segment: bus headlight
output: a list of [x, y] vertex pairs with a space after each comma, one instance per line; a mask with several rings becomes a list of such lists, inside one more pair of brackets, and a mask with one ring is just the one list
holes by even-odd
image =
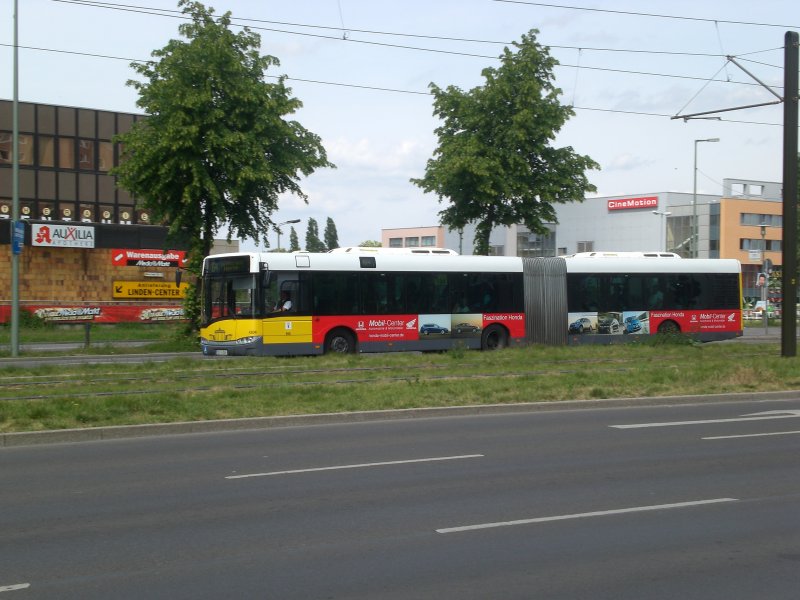
[[235, 344], [240, 345], [249, 345], [257, 343], [262, 340], [262, 336], [252, 336], [250, 337], [240, 338], [235, 341]]

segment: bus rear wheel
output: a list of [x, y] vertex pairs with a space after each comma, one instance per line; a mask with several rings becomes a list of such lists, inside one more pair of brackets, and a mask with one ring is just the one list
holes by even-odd
[[356, 345], [355, 336], [349, 331], [345, 329], [335, 329], [326, 336], [325, 347], [325, 353], [336, 353], [347, 354], [356, 352]]
[[508, 333], [501, 325], [491, 325], [483, 331], [481, 338], [481, 350], [496, 350], [506, 348], [508, 345]]
[[671, 320], [666, 320], [659, 325], [657, 332], [663, 334], [679, 334], [681, 331], [679, 325], [675, 321]]

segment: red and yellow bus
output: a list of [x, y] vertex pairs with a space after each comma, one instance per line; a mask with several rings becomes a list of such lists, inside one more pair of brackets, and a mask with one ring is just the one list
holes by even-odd
[[593, 253], [554, 258], [459, 256], [449, 251], [399, 252], [354, 249], [328, 253], [238, 253], [206, 257], [203, 265], [201, 343], [205, 355], [305, 355], [327, 353], [444, 350], [455, 347], [493, 349], [532, 343], [558, 344], [613, 341], [656, 332], [683, 332], [705, 341], [734, 337], [742, 333], [740, 264], [732, 260], [690, 260], [663, 253]]

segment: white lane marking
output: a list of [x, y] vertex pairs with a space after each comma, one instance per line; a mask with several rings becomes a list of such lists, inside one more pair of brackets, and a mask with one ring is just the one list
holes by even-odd
[[438, 529], [434, 531], [443, 534], [493, 528], [543, 523], [564, 520], [598, 517], [605, 516], [640, 512], [691, 507], [711, 504], [738, 501], [734, 498], [719, 498], [717, 499], [699, 500], [686, 502], [667, 504], [644, 506], [611, 510], [543, 517], [501, 522], [488, 523], [454, 527]]
[[315, 468], [279, 471], [227, 476], [226, 479], [236, 479], [269, 476], [294, 474], [335, 470], [362, 468], [392, 465], [455, 460], [477, 458], [485, 457], [481, 454], [474, 454], [470, 455], [465, 455], [403, 460], [334, 466]]
[[713, 436], [700, 438], [703, 440], [710, 440], [731, 439], [738, 438], [761, 437], [767, 436], [788, 435], [795, 435], [800, 434], [800, 431], [787, 431], [783, 432], [774, 432], [751, 434], [732, 435], [722, 436]]
[[26, 589], [30, 587], [30, 583], [23, 583], [21, 584], [14, 584], [10, 585], [0, 586], [0, 592], [15, 591]]
[[667, 422], [646, 423], [617, 425], [611, 425], [610, 428], [625, 429], [663, 427], [690, 425], [740, 422], [794, 418], [800, 417], [800, 410], [788, 410], [786, 411], [767, 411], [759, 413], [755, 413], [737, 418], [719, 419], [702, 420]]

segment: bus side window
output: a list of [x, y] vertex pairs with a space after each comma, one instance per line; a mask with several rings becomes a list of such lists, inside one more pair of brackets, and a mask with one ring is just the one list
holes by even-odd
[[568, 275], [568, 297], [569, 303], [568, 310], [571, 312], [594, 312], [600, 310], [600, 280], [598, 276], [594, 275]]
[[608, 307], [616, 311], [622, 312], [629, 310], [628, 305], [628, 290], [627, 281], [624, 276], [618, 275], [610, 277], [609, 284]]
[[691, 275], [678, 275], [673, 286], [675, 301], [675, 308], [682, 309], [692, 309], [697, 307], [699, 298], [700, 288], [699, 282]]
[[645, 281], [645, 288], [644, 290], [647, 295], [648, 301], [647, 310], [659, 310], [664, 308], [664, 294], [662, 290], [663, 283], [658, 277], [652, 276], [654, 277], [648, 277]]
[[644, 293], [645, 278], [641, 275], [635, 274], [633, 275], [625, 276], [627, 287], [626, 303], [629, 310], [644, 310], [650, 297]]
[[418, 274], [409, 273], [403, 275], [404, 287], [404, 312], [411, 314], [419, 314], [421, 305], [420, 290], [420, 275]]
[[461, 273], [452, 273], [448, 275], [448, 288], [450, 292], [449, 305], [450, 303], [450, 312], [455, 313], [465, 313], [469, 312], [469, 306], [467, 298], [467, 274]]
[[433, 279], [433, 291], [431, 311], [434, 313], [450, 313], [449, 300], [449, 292], [448, 279], [446, 274], [434, 274]]
[[367, 272], [360, 273], [361, 287], [361, 306], [365, 314], [386, 314], [388, 301], [387, 292], [387, 282], [385, 273]]

